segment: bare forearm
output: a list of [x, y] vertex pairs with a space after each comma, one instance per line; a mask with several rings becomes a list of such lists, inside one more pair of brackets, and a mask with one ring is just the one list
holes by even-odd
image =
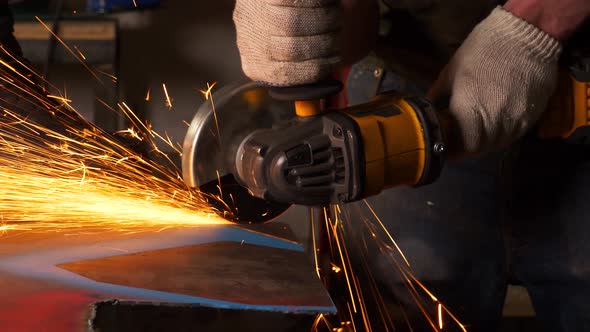
[[567, 40], [590, 16], [590, 0], [509, 0], [504, 6], [505, 9], [511, 12], [515, 15], [536, 26], [558, 40], [563, 41]]

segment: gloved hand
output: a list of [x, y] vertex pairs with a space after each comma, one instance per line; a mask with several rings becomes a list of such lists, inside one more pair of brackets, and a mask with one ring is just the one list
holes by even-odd
[[435, 99], [450, 95], [450, 103], [448, 113], [453, 131], [450, 135], [460, 153], [480, 153], [504, 147], [524, 135], [535, 123], [546, 109], [548, 102], [556, 87], [558, 71], [558, 60], [562, 47], [558, 41], [543, 31], [498, 6], [493, 12], [474, 29], [449, 63], [431, 92], [431, 98]]
[[245, 74], [253, 80], [265, 82], [277, 86], [291, 86], [312, 83], [326, 78], [340, 61], [339, 52], [339, 34], [341, 26], [340, 0], [237, 0], [233, 16], [237, 32], [237, 42]]

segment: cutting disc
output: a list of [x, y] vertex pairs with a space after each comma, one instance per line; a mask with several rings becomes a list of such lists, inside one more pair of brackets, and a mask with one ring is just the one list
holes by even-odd
[[224, 87], [213, 93], [211, 98], [201, 105], [191, 123], [183, 144], [182, 169], [185, 183], [191, 187], [200, 189], [206, 196], [210, 204], [216, 208], [225, 218], [240, 223], [258, 223], [273, 220], [288, 209], [289, 205], [264, 200], [252, 196], [246, 188], [239, 184], [234, 175], [235, 160], [239, 144], [254, 131], [265, 128], [269, 128], [278, 123], [287, 121], [295, 116], [294, 108], [292, 102], [280, 102], [269, 97], [268, 89], [260, 83], [249, 81], [241, 81]]

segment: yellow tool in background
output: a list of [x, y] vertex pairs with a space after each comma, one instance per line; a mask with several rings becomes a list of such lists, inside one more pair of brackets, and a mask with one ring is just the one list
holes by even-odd
[[590, 144], [590, 70], [584, 71], [575, 69], [568, 72], [563, 72], [556, 92], [549, 105], [548, 109], [544, 115], [540, 122], [539, 135], [542, 138], [562, 138], [568, 142], [582, 144]]

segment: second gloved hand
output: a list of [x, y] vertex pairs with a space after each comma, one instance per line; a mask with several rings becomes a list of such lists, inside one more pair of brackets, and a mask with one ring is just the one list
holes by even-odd
[[341, 18], [339, 0], [237, 0], [234, 12], [234, 20], [237, 32], [237, 42], [241, 57], [243, 70], [247, 76], [254, 80], [277, 86], [291, 86], [312, 83], [326, 78], [340, 61], [338, 46]]
[[447, 134], [453, 142], [458, 153], [480, 153], [504, 147], [521, 137], [533, 126], [545, 110], [557, 84], [558, 60], [561, 50], [561, 44], [543, 31], [498, 6], [490, 15], [475, 28], [457, 52], [441, 76], [431, 94], [436, 99], [445, 94], [450, 96], [448, 115], [451, 120], [453, 132]]

